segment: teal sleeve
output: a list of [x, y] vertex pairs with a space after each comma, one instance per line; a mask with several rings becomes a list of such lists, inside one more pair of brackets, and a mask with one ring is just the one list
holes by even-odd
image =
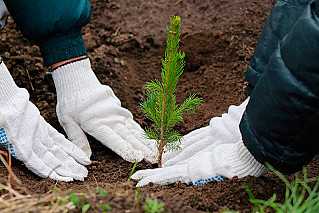
[[88, 0], [9, 0], [5, 0], [6, 5], [10, 13], [22, 34], [28, 39], [36, 43], [40, 48], [45, 67], [46, 66], [68, 59], [87, 54], [81, 33], [81, 27], [85, 26], [90, 21], [91, 15], [91, 9]]

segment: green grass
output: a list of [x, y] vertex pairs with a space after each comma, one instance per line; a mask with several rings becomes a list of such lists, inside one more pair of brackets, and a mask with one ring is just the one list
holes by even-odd
[[[310, 213], [319, 212], [319, 189], [318, 191], [319, 183], [319, 177], [307, 178], [307, 172], [305, 168], [303, 170], [304, 177], [301, 180], [298, 176], [296, 172], [295, 179], [290, 182], [279, 172], [269, 165], [267, 166], [284, 182], [286, 186], [285, 199], [283, 203], [276, 202], [277, 197], [275, 193], [269, 200], [264, 200], [256, 199], [247, 185], [244, 186], [250, 198], [250, 202], [254, 205], [254, 212], [260, 212], [258, 213], [268, 212], [272, 210], [279, 213]], [[310, 184], [315, 185], [310, 188]]]
[[130, 173], [129, 177], [127, 181], [128, 183], [131, 179], [131, 175], [132, 176], [138, 163], [137, 159], [133, 166]]
[[153, 198], [155, 199], [153, 200], [149, 198], [146, 198], [146, 204], [148, 205], [144, 205], [143, 208], [146, 211], [144, 212], [150, 213], [154, 213], [163, 212], [164, 210], [164, 205], [166, 204], [162, 203], [158, 203], [158, 202], [157, 198]]

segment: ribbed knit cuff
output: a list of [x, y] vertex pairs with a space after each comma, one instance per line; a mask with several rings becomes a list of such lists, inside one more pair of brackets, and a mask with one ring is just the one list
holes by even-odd
[[232, 173], [237, 174], [239, 178], [245, 177], [249, 175], [257, 177], [262, 175], [266, 173], [268, 171], [268, 167], [258, 162], [246, 147], [242, 141], [241, 141], [237, 143], [237, 149], [235, 149], [233, 153], [232, 153], [226, 157], [225, 161], [233, 162], [233, 164], [231, 167]]
[[1, 63], [0, 66], [0, 108], [7, 106], [12, 102], [12, 100], [16, 98], [18, 94], [18, 92], [20, 88], [16, 85], [7, 68], [4, 63]]
[[38, 43], [44, 62], [44, 66], [49, 66], [55, 63], [63, 61], [69, 59], [88, 54], [85, 47], [80, 28], [77, 28], [70, 31], [63, 33], [56, 33], [51, 36], [41, 40]]
[[91, 68], [90, 60], [88, 59], [79, 60], [61, 66], [56, 69], [52, 72], [52, 75], [56, 89], [58, 99], [71, 99], [77, 96], [78, 94], [89, 91], [101, 85], [99, 81]]

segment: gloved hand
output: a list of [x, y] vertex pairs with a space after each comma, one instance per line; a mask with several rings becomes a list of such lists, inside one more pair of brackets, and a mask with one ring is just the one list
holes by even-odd
[[2, 29], [4, 27], [5, 23], [5, 19], [8, 14], [7, 8], [6, 7], [3, 1], [4, 0], [0, 0], [0, 29]]
[[52, 73], [57, 93], [57, 113], [60, 123], [66, 132], [69, 138], [75, 145], [79, 147], [90, 156], [91, 150], [85, 132], [91, 135], [107, 147], [112, 150], [126, 160], [131, 162], [140, 161], [144, 158], [152, 163], [156, 161], [156, 142], [142, 138], [143, 132], [142, 128], [134, 121], [131, 112], [121, 106], [121, 102], [115, 95], [110, 87], [100, 83], [92, 70], [89, 59], [83, 59], [59, 67], [55, 70]]
[[151, 182], [161, 185], [180, 181], [189, 184], [202, 185], [212, 181], [219, 181], [236, 176], [240, 178], [250, 175], [255, 176], [259, 176], [267, 172], [267, 167], [257, 162], [251, 154], [243, 144], [239, 128], [239, 124], [243, 113], [249, 100], [249, 97], [239, 106], [230, 106], [228, 113], [222, 115], [222, 117], [216, 117], [211, 120], [209, 126], [194, 131], [185, 136], [181, 146], [181, 150], [175, 152], [165, 153], [163, 157], [163, 168], [145, 170], [137, 171], [131, 179], [140, 180], [136, 186], [144, 186]]
[[12, 156], [23, 162], [26, 166], [30, 170], [41, 177], [48, 177], [52, 179], [63, 181], [82, 180], [87, 177], [88, 171], [83, 165], [89, 165], [90, 161], [87, 155], [80, 149], [75, 146], [62, 135], [58, 132], [44, 120], [36, 106], [29, 101], [29, 93], [24, 89], [17, 87], [5, 65], [1, 62], [0, 67], [0, 144], [10, 151]]

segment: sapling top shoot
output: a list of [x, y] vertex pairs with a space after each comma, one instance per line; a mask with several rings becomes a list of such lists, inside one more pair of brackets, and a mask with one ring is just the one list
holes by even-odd
[[176, 150], [180, 147], [181, 141], [181, 137], [179, 133], [173, 129], [176, 123], [183, 121], [182, 115], [189, 112], [194, 112], [196, 108], [200, 105], [202, 99], [197, 97], [192, 93], [181, 105], [177, 105], [176, 102], [175, 92], [179, 77], [180, 77], [183, 72], [185, 61], [184, 62], [185, 54], [179, 51], [180, 31], [180, 27], [181, 17], [175, 16], [170, 19], [170, 27], [166, 27], [168, 31], [167, 46], [165, 53], [165, 57], [162, 61], [162, 65], [161, 82], [158, 80], [147, 82], [145, 95], [146, 97], [141, 104], [142, 109], [145, 114], [153, 123], [150, 127], [145, 128], [145, 134], [148, 139], [153, 139], [157, 142], [158, 158], [158, 166], [162, 167], [162, 156], [164, 151], [164, 147], [166, 147], [170, 150]]

